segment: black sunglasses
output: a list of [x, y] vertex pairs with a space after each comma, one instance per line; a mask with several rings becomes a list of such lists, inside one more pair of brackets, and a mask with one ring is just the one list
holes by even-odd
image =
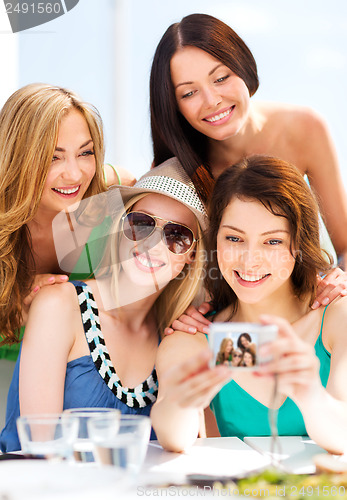
[[[122, 219], [122, 230], [127, 239], [131, 241], [140, 241], [145, 239], [152, 235], [156, 228], [160, 228], [162, 231], [162, 239], [171, 253], [183, 255], [189, 251], [197, 240], [190, 228], [182, 224], [166, 220], [160, 217], [154, 216], [141, 212], [133, 211], [124, 215]], [[157, 226], [157, 220], [166, 222], [163, 226]]]

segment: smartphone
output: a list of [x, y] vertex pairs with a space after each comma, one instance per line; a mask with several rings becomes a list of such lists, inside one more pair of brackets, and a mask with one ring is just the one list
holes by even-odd
[[272, 324], [268, 325], [257, 324], [255, 323], [232, 322], [222, 323], [211, 323], [208, 338], [209, 346], [213, 353], [213, 356], [210, 362], [211, 366], [222, 364], [226, 365], [232, 369], [249, 370], [255, 370], [258, 365], [271, 361], [271, 358], [261, 357], [259, 351], [260, 346], [273, 341], [277, 338], [278, 332], [277, 326]]

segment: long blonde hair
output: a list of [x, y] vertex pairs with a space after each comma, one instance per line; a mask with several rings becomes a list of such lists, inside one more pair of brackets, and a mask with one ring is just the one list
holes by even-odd
[[225, 353], [226, 347], [229, 342], [231, 342], [232, 346], [231, 352], [229, 353], [228, 357], [228, 361], [230, 360], [231, 362], [232, 357], [233, 349], [234, 351], [233, 340], [229, 337], [227, 337], [222, 340], [219, 351], [217, 354], [216, 359], [216, 364], [220, 364], [224, 363], [225, 359]]
[[35, 273], [35, 264], [31, 249], [31, 240], [30, 233], [26, 224], [34, 218], [40, 203], [48, 171], [51, 164], [57, 140], [59, 124], [62, 118], [72, 109], [77, 110], [82, 114], [88, 125], [94, 145], [96, 168], [96, 173], [84, 197], [105, 191], [105, 185], [103, 175], [104, 147], [102, 124], [101, 118], [96, 110], [84, 102], [72, 92], [63, 88], [38, 83], [28, 85], [20, 89], [10, 96], [0, 112], [0, 288], [0, 334], [4, 339], [0, 344], [17, 342], [22, 318], [22, 301], [29, 292]]
[[[201, 288], [203, 281], [203, 276], [206, 260], [206, 256], [202, 231], [198, 221], [197, 222], [198, 232], [196, 245], [194, 251], [194, 258], [191, 263], [186, 264], [180, 275], [170, 281], [164, 288], [154, 304], [159, 334], [161, 335], [166, 327], [171, 325], [173, 321], [179, 317], [191, 303]], [[122, 236], [121, 227], [121, 220], [124, 212], [116, 215], [104, 258], [101, 262], [100, 268], [107, 271], [103, 271], [102, 275], [108, 274], [111, 278], [111, 291], [116, 305], [120, 305], [120, 292], [118, 288], [118, 277], [120, 269], [119, 257], [118, 253], [119, 249], [120, 240]], [[144, 193], [135, 196], [130, 200], [124, 204], [125, 212], [129, 210], [138, 201], [151, 193]], [[115, 263], [109, 267], [110, 262]]]

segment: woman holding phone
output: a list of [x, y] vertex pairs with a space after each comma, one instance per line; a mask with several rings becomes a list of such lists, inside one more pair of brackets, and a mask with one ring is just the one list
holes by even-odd
[[[272, 359], [254, 371], [230, 371], [231, 381], [221, 388], [216, 376], [225, 374], [226, 366], [209, 368], [208, 362], [210, 358], [206, 336], [201, 333], [191, 335], [181, 332], [165, 337], [159, 349], [156, 364], [159, 382], [158, 399], [151, 412], [154, 427], [162, 446], [175, 451], [181, 451], [196, 439], [199, 411], [211, 402], [221, 436], [269, 436], [268, 409], [272, 408], [278, 410], [278, 431], [280, 435], [309, 435], [321, 446], [335, 453], [343, 453], [347, 445], [347, 393], [344, 381], [347, 375], [347, 339], [343, 332], [347, 325], [346, 297], [341, 297], [323, 309], [311, 310], [317, 287], [316, 273], [328, 271], [329, 265], [321, 250], [319, 239], [318, 204], [298, 170], [287, 162], [271, 157], [255, 156], [246, 159], [226, 170], [217, 181], [209, 206], [210, 222], [207, 243], [211, 258], [208, 262], [206, 285], [215, 311], [212, 321], [225, 322], [272, 323], [278, 325], [279, 333], [277, 340], [259, 350], [259, 356]], [[183, 362], [175, 367], [173, 361], [179, 360]]]
[[101, 407], [118, 408], [123, 413], [148, 415], [156, 397], [158, 386], [155, 367], [156, 353], [163, 329], [192, 302], [200, 286], [204, 262], [204, 246], [202, 234], [206, 227], [207, 215], [191, 181], [176, 159], [171, 159], [155, 170], [147, 173], [133, 186], [115, 186], [99, 199], [99, 195], [87, 201], [79, 220], [83, 227], [83, 214], [87, 213], [87, 223], [95, 211], [89, 209], [100, 206], [106, 199], [105, 212], [111, 215], [112, 223], [105, 253], [95, 280], [78, 281], [45, 287], [34, 299], [30, 308], [21, 351], [16, 366], [8, 397], [6, 424], [0, 435], [0, 448], [6, 452], [20, 449], [15, 420], [20, 416], [41, 413], [59, 413], [66, 408], [87, 407]]

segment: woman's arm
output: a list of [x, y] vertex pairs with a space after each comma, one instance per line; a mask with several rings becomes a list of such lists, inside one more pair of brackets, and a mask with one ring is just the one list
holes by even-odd
[[318, 196], [325, 222], [334, 247], [338, 255], [346, 258], [347, 252], [347, 233], [345, 229], [347, 226], [347, 200], [346, 193], [340, 171], [336, 152], [334, 144], [327, 127], [324, 121], [312, 111], [306, 110], [302, 115], [301, 125], [301, 144], [302, 162], [312, 187]]
[[43, 413], [57, 413], [62, 411], [63, 405], [64, 385], [67, 361], [75, 339], [76, 326], [80, 328], [77, 321], [79, 309], [76, 294], [72, 284], [62, 284], [43, 288], [31, 304], [23, 342], [20, 365], [19, 382], [19, 397], [21, 414]]
[[159, 346], [156, 363], [159, 386], [158, 398], [151, 411], [152, 424], [161, 445], [170, 451], [180, 452], [192, 445], [198, 436], [199, 426], [199, 411], [207, 406], [213, 397], [230, 376], [229, 370], [224, 366], [219, 366], [211, 369], [207, 366], [210, 358], [210, 353], [207, 349], [207, 342], [205, 336], [199, 333], [194, 336], [181, 332], [176, 332], [173, 336], [165, 337]]
[[207, 302], [203, 302], [198, 309], [193, 305], [190, 305], [182, 315], [177, 319], [173, 321], [172, 327], [165, 328], [164, 333], [166, 335], [170, 335], [176, 331], [180, 331], [193, 334], [197, 333], [199, 331], [208, 335], [210, 322], [204, 315], [212, 310], [211, 305]]
[[[319, 361], [315, 354], [313, 346], [299, 338], [289, 324], [283, 319], [270, 316], [265, 316], [261, 318], [264, 323], [276, 323], [279, 328], [279, 338], [270, 345], [261, 348], [262, 356], [272, 355], [274, 360], [259, 368], [259, 373], [263, 375], [277, 374], [278, 380], [278, 391], [292, 399], [297, 405], [302, 413], [308, 434], [317, 444], [335, 454], [343, 453], [347, 448], [347, 391], [345, 382], [347, 375], [347, 342], [345, 332], [340, 332], [339, 338], [332, 349], [332, 357], [330, 373], [327, 389], [322, 386], [319, 375]], [[326, 317], [324, 324], [324, 329], [330, 328]], [[340, 313], [339, 318], [339, 329], [342, 325]], [[347, 321], [347, 313], [342, 314]], [[345, 298], [339, 300], [345, 302]]]
[[209, 437], [220, 437], [220, 434], [217, 423], [216, 418], [213, 412], [209, 406], [205, 408], [204, 412], [206, 431], [206, 436]]

